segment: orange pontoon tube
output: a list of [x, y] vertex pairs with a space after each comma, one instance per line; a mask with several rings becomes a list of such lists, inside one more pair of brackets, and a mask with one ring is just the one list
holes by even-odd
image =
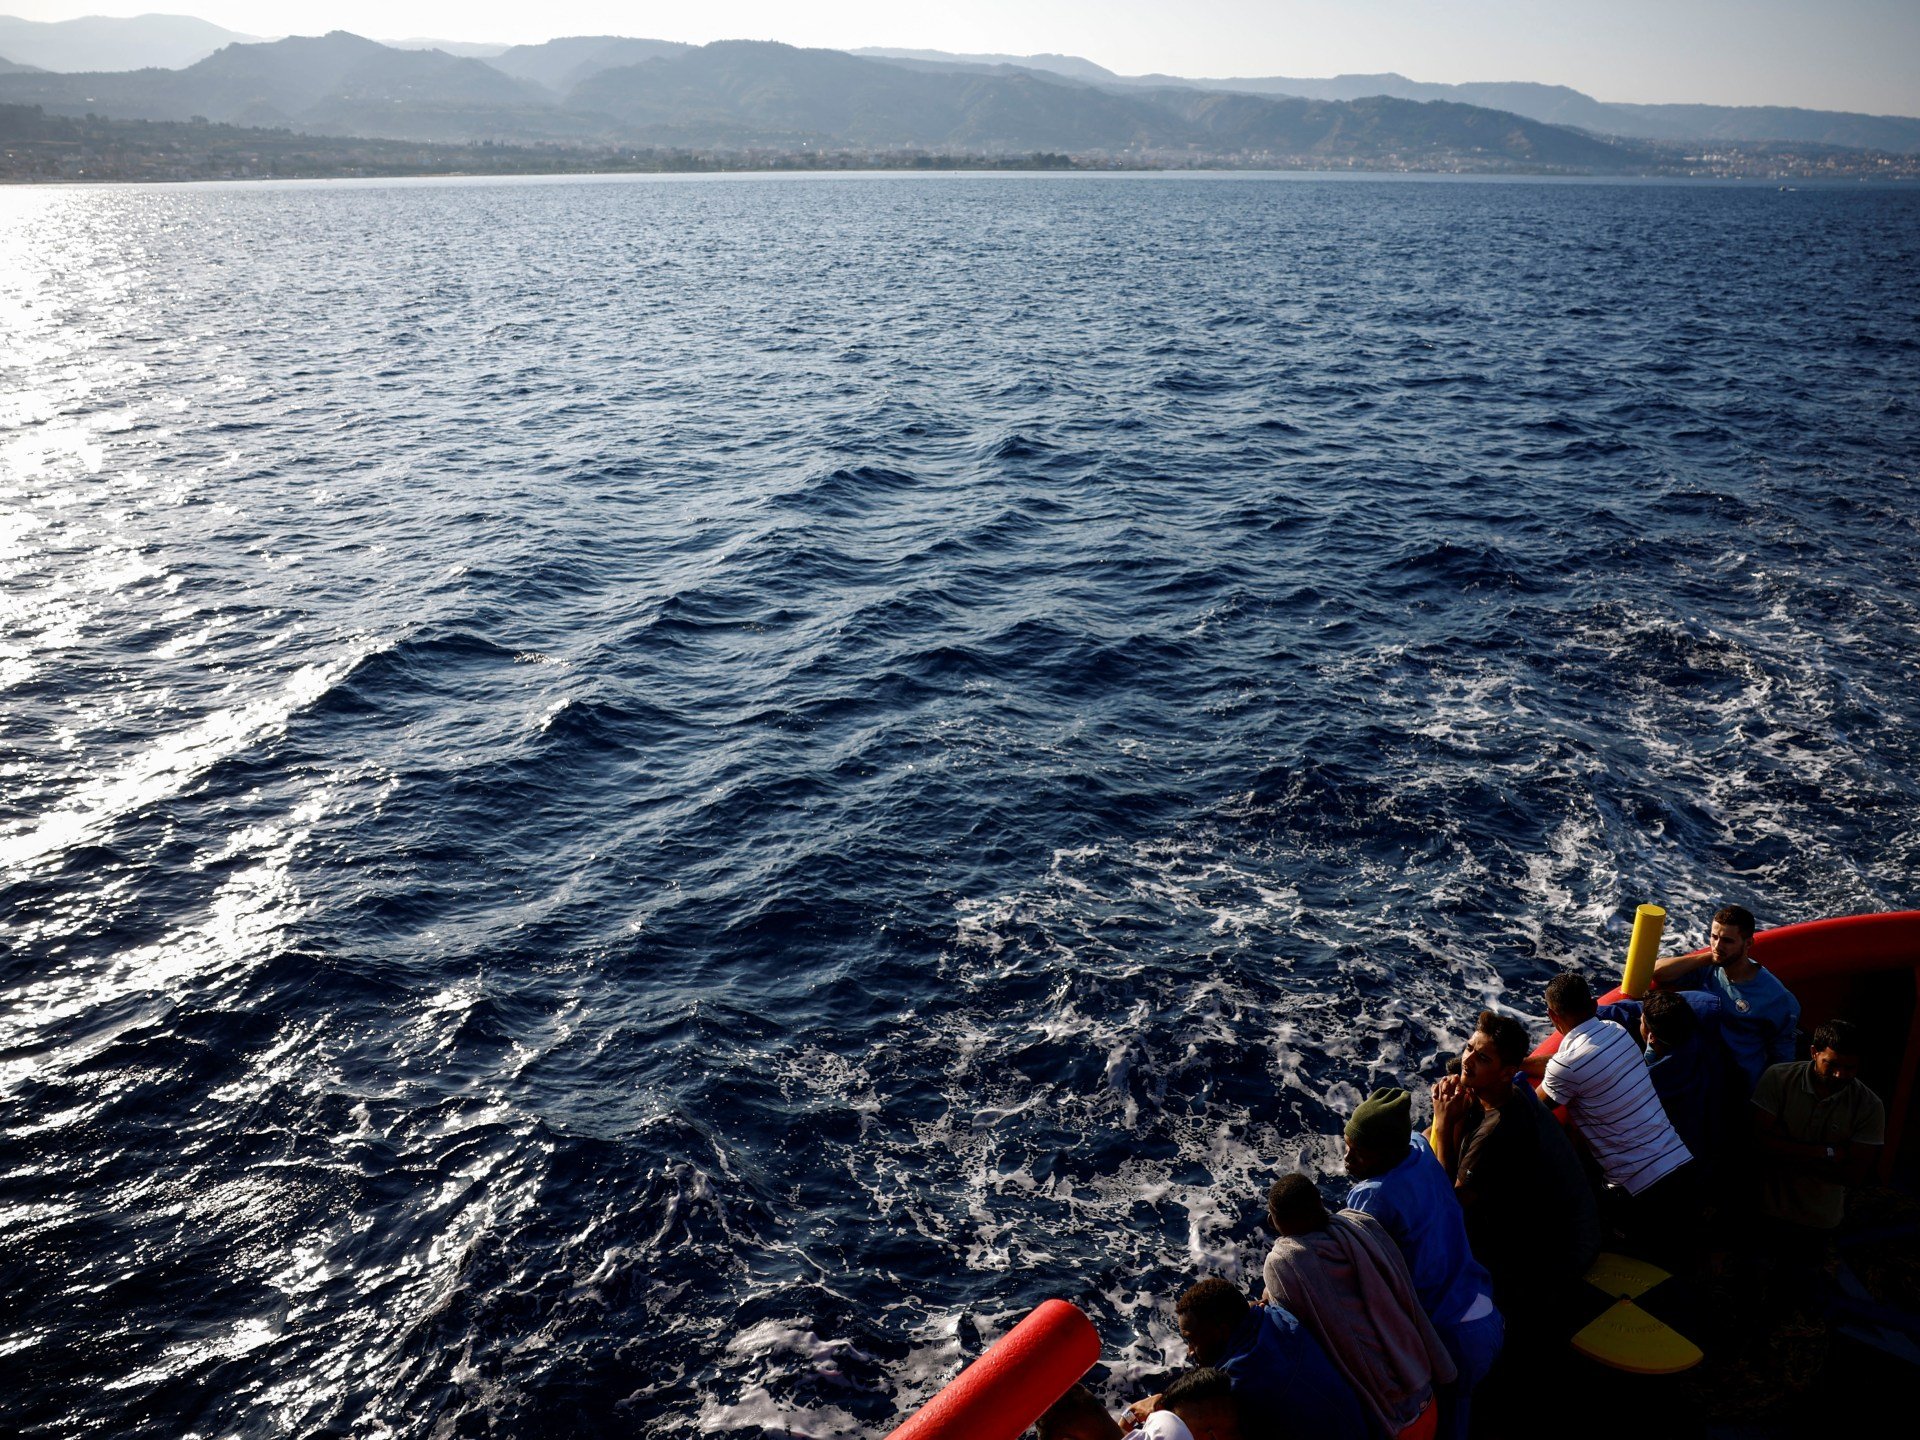
[[1099, 1360], [1101, 1344], [1097, 1331], [1080, 1309], [1059, 1298], [1044, 1302], [996, 1342], [890, 1435], [890, 1440], [1015, 1440]]

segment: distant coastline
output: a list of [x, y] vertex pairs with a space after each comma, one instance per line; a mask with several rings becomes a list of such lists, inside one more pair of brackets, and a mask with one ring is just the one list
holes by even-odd
[[[28, 60], [0, 51], [0, 181], [99, 182], [271, 178], [906, 169], [1231, 170], [1791, 180], [1920, 179], [1920, 119], [1765, 107], [1607, 105], [1566, 88], [1525, 83], [1437, 87], [1394, 75], [1192, 81], [1170, 76], [1119, 77], [1071, 57], [1026, 57], [1032, 64], [978, 64], [964, 57], [883, 57], [749, 40], [698, 45], [611, 36], [570, 37], [478, 56], [398, 47], [339, 30], [323, 35], [225, 44], [183, 68], [69, 70], [39, 65], [61, 55], [28, 48]], [[0, 29], [0, 42], [32, 47], [48, 37]], [[118, 40], [123, 61], [133, 37], [102, 21]]]
[[1920, 157], [1830, 147], [1767, 145], [1721, 146], [1708, 153], [1661, 152], [1642, 166], [1624, 170], [1524, 164], [1503, 158], [1441, 154], [1398, 157], [1263, 156], [1243, 163], [1215, 156], [1145, 155], [1121, 157], [1040, 151], [1018, 154], [900, 149], [750, 147], [730, 150], [579, 144], [442, 143], [306, 134], [286, 128], [249, 127], [200, 121], [158, 121], [48, 115], [38, 106], [0, 105], [0, 184], [154, 183], [220, 180], [774, 172], [893, 171], [1223, 171], [1274, 170], [1561, 176], [1597, 175], [1716, 179], [1920, 181]]

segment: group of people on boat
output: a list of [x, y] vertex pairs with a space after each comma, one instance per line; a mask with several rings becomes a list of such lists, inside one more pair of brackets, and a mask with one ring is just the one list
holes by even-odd
[[1476, 1422], [1475, 1393], [1492, 1372], [1551, 1373], [1592, 1300], [1582, 1281], [1605, 1247], [1684, 1274], [1752, 1217], [1761, 1248], [1791, 1265], [1819, 1265], [1843, 1214], [1847, 1187], [1870, 1173], [1884, 1140], [1884, 1106], [1861, 1079], [1861, 1030], [1843, 1019], [1821, 1024], [1798, 1060], [1800, 1003], [1751, 955], [1755, 917], [1732, 904], [1714, 914], [1705, 952], [1658, 961], [1647, 999], [1599, 1005], [1581, 973], [1559, 973], [1546, 985], [1545, 1006], [1559, 1046], [1537, 1057], [1525, 1027], [1512, 1016], [1483, 1011], [1459, 1058], [1431, 1088], [1433, 1125], [1419, 1134], [1406, 1089], [1375, 1089], [1345, 1121], [1347, 1191], [1342, 1209], [1330, 1210], [1309, 1176], [1282, 1175], [1267, 1194], [1266, 1221], [1275, 1234], [1258, 1300], [1219, 1275], [1198, 1280], [1174, 1307], [1190, 1366], [1117, 1419], [1079, 1385], [1040, 1418], [1040, 1440], [1109, 1440], [1132, 1431], [1147, 1440], [1435, 1440], [1505, 1428]]

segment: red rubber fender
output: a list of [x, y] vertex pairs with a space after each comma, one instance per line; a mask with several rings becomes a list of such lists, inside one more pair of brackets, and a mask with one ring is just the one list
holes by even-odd
[[1813, 921], [1757, 932], [1754, 938], [1754, 956], [1786, 984], [1827, 972], [1858, 974], [1920, 965], [1920, 911], [1859, 914]]
[[895, 1440], [1016, 1440], [1100, 1358], [1101, 1341], [1091, 1322], [1075, 1305], [1053, 1298], [1040, 1305], [992, 1345], [888, 1437]]

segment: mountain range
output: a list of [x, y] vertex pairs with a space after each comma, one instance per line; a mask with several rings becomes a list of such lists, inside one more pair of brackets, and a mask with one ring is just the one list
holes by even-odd
[[0, 15], [0, 57], [34, 68], [70, 72], [128, 70], [151, 66], [178, 68], [197, 62], [225, 45], [259, 39], [188, 16], [150, 14], [129, 18], [93, 16], [58, 22], [38, 22]]
[[0, 75], [0, 103], [39, 107], [47, 113], [287, 127], [314, 133], [435, 141], [630, 143], [687, 148], [799, 150], [814, 147], [1013, 153], [1040, 150], [1114, 156], [1180, 155], [1372, 163], [1398, 155], [1487, 167], [1611, 169], [1632, 161], [1616, 145], [1573, 131], [1483, 109], [1378, 98], [1345, 103], [1218, 93], [1187, 87], [1112, 89], [1026, 68], [918, 68], [839, 52], [741, 40], [696, 47], [630, 40], [564, 41], [506, 52], [491, 61], [394, 48], [340, 31], [325, 36], [231, 45], [184, 69], [78, 73], [41, 71]]
[[[1644, 165], [1647, 143], [1780, 142], [1920, 154], [1920, 120], [1774, 108], [1609, 105], [1563, 87], [1515, 83], [1434, 86], [1396, 75], [1199, 80], [1169, 76], [1121, 77], [1077, 56], [957, 55], [928, 51], [832, 51], [737, 40], [700, 46], [616, 36], [574, 37], [515, 47], [460, 45], [458, 55], [423, 40], [384, 44], [342, 32], [267, 42], [230, 41], [179, 67], [70, 69], [47, 61], [84, 54], [135, 55], [137, 38], [188, 49], [232, 34], [182, 16], [37, 25], [0, 16], [0, 103], [41, 107], [47, 114], [219, 122], [420, 141], [648, 145], [714, 149], [844, 147], [1008, 154], [1042, 149], [1092, 156], [1429, 165], [1605, 171]], [[68, 48], [50, 51], [46, 31]]]
[[1529, 82], [1474, 82], [1454, 84], [1416, 81], [1395, 73], [1347, 74], [1329, 78], [1273, 77], [1190, 78], [1165, 75], [1122, 76], [1079, 57], [1048, 54], [1026, 56], [964, 55], [922, 50], [866, 48], [849, 53], [932, 67], [1021, 67], [1046, 71], [1086, 83], [1117, 88], [1180, 88], [1343, 101], [1379, 96], [1416, 101], [1446, 101], [1505, 111], [1545, 123], [1573, 127], [1608, 136], [1683, 144], [1704, 141], [1800, 143], [1920, 153], [1920, 119], [1778, 106], [1729, 106], [1698, 104], [1634, 104], [1603, 102], [1570, 87]]

